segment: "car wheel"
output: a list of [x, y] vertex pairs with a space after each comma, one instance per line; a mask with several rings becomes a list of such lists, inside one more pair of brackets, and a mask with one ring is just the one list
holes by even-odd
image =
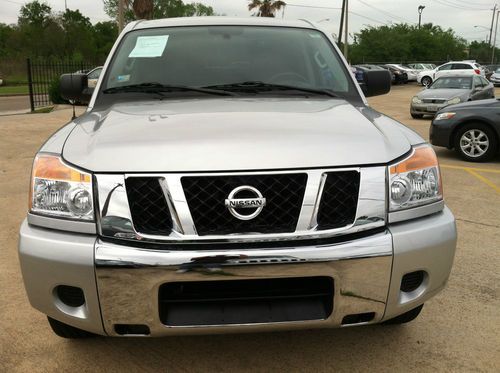
[[415, 319], [420, 313], [424, 305], [424, 304], [421, 305], [407, 312], [396, 317], [383, 322], [383, 324], [390, 325], [400, 324], [407, 323]]
[[421, 79], [421, 82], [423, 86], [428, 86], [432, 83], [432, 79], [430, 77], [426, 76]]
[[50, 317], [47, 317], [49, 323], [54, 333], [60, 337], [70, 339], [80, 339], [84, 338], [95, 337], [96, 335], [92, 333], [79, 329], [61, 322]]
[[454, 145], [456, 150], [462, 159], [473, 162], [483, 162], [492, 158], [497, 152], [498, 143], [494, 133], [489, 127], [481, 123], [471, 123], [459, 129], [455, 137]]
[[422, 114], [417, 114], [411, 113], [411, 117], [414, 119], [422, 119], [424, 115]]

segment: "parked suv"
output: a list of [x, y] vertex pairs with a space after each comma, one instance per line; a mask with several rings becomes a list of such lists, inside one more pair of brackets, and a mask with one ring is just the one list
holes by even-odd
[[[74, 338], [92, 335], [139, 336], [335, 327], [381, 323], [404, 323], [416, 318], [424, 303], [445, 287], [452, 266], [456, 241], [455, 219], [444, 203], [439, 165], [433, 149], [418, 134], [367, 106], [365, 96], [387, 93], [391, 89], [388, 71], [364, 71], [364, 86], [357, 85], [333, 39], [308, 21], [285, 21], [263, 18], [202, 17], [132, 22], [126, 27], [114, 46], [91, 97], [87, 112], [62, 128], [45, 142], [33, 161], [29, 212], [20, 229], [19, 256], [26, 290], [32, 306], [47, 315], [54, 331], [60, 336]], [[85, 99], [86, 74], [61, 76], [61, 92], [66, 99]]]
[[440, 77], [448, 76], [467, 75], [485, 75], [484, 68], [478, 64], [474, 62], [468, 61], [456, 61], [444, 64], [432, 70], [425, 70], [418, 73], [417, 78], [417, 82], [424, 86], [428, 86], [434, 81]]

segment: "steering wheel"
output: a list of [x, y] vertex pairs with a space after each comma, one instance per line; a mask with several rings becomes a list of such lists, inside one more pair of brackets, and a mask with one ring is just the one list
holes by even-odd
[[309, 84], [308, 80], [303, 76], [297, 73], [293, 72], [283, 72], [274, 75], [269, 78], [269, 83], [278, 84], [286, 84], [293, 83], [294, 85], [299, 82], [304, 83], [307, 85]]

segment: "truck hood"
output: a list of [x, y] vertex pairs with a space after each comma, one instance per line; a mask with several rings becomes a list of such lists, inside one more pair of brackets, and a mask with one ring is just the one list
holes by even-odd
[[254, 99], [238, 98], [211, 98], [170, 101], [148, 101], [116, 104], [106, 109], [99, 110], [95, 108], [78, 119], [77, 124], [66, 140], [63, 150], [63, 158], [74, 165], [96, 172], [182, 172], [305, 168], [379, 164], [386, 163], [408, 152], [412, 143], [420, 138], [396, 122], [365, 106], [356, 107], [341, 99], [265, 98]]

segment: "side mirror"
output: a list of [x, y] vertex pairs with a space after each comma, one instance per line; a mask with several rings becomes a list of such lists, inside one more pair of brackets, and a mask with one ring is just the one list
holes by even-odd
[[65, 74], [61, 75], [59, 85], [60, 89], [60, 93], [63, 98], [69, 101], [75, 101], [83, 103], [87, 103], [90, 101], [91, 93], [88, 88], [88, 79], [86, 74], [74, 73], [76, 74]]
[[368, 97], [386, 94], [386, 93], [390, 92], [391, 86], [391, 73], [387, 70], [375, 70], [371, 71], [364, 71], [364, 82], [361, 86], [362, 90], [366, 97]]

